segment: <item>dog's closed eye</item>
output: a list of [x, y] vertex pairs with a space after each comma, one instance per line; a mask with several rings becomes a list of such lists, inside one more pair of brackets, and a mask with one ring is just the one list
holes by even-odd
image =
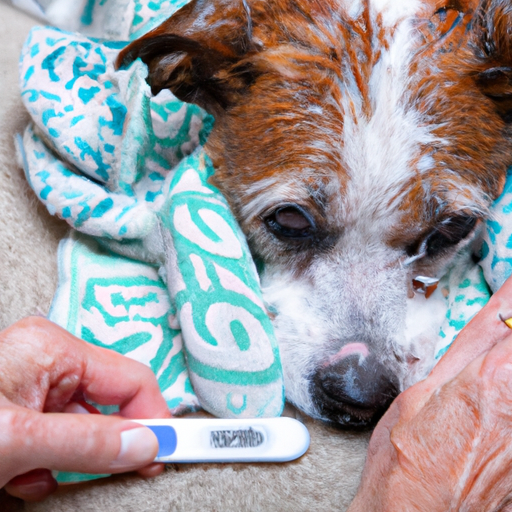
[[447, 219], [437, 226], [429, 236], [427, 240], [426, 248], [427, 256], [433, 257], [439, 255], [445, 250], [457, 244], [467, 237], [473, 230], [478, 220], [474, 217], [468, 216], [456, 216]]
[[424, 235], [406, 248], [406, 251], [409, 256], [430, 257], [435, 257], [441, 255], [447, 250], [456, 245], [469, 236], [475, 227], [478, 219], [474, 217], [465, 215], [457, 215], [446, 219], [441, 222], [431, 231], [426, 236]]
[[303, 239], [311, 236], [315, 230], [315, 225], [311, 216], [301, 207], [297, 205], [282, 205], [275, 210], [272, 214], [265, 218], [265, 222], [271, 232], [277, 236], [289, 239]]

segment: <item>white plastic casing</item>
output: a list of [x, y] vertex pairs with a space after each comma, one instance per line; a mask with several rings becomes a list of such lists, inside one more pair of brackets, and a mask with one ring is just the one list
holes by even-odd
[[[287, 417], [278, 418], [250, 419], [231, 419], [177, 418], [165, 420], [135, 420], [149, 427], [158, 427], [154, 430], [159, 438], [161, 449], [165, 452], [164, 446], [167, 442], [169, 435], [177, 438], [170, 443], [175, 449], [170, 455], [163, 453], [156, 458], [156, 462], [172, 463], [181, 462], [185, 463], [206, 462], [285, 462], [299, 458], [307, 451], [310, 441], [309, 432], [301, 422]], [[158, 428], [167, 426], [173, 429]]]

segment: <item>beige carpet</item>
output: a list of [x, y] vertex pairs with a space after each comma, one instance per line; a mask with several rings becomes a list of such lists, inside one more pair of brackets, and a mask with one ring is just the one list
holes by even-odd
[[[201, 511], [235, 512], [252, 511], [318, 511], [345, 510], [355, 492], [366, 452], [368, 436], [338, 432], [308, 419], [306, 423], [313, 439], [309, 452], [297, 462], [280, 465], [171, 465], [161, 477], [147, 481], [132, 475], [115, 477], [90, 484], [63, 488], [53, 497], [40, 504], [25, 504], [9, 498], [0, 490], [0, 512], [24, 510], [32, 512], [123, 511], [184, 511], [188, 512]], [[0, 326], [0, 330], [25, 315], [47, 311], [56, 285], [56, 253], [58, 242], [66, 231], [66, 225], [48, 214], [32, 194], [16, 161], [13, 140], [14, 134], [22, 130], [28, 119], [18, 95], [17, 80], [17, 66], [19, 51], [29, 29], [36, 22], [0, 0]]]

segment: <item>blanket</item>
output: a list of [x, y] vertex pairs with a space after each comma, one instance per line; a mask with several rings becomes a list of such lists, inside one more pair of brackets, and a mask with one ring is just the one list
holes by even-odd
[[[21, 68], [23, 99], [35, 122], [24, 133], [23, 144], [28, 181], [50, 210], [68, 221], [72, 227], [96, 238], [102, 247], [145, 262], [151, 269], [111, 254], [111, 263], [79, 238], [72, 238], [61, 251], [62, 286], [49, 317], [91, 343], [112, 348], [150, 364], [159, 377], [163, 392], [181, 381], [179, 394], [168, 397], [171, 409], [176, 413], [196, 403], [188, 378], [203, 408], [221, 417], [280, 415], [284, 400], [279, 355], [271, 324], [262, 301], [258, 278], [247, 244], [223, 197], [207, 181], [213, 169], [203, 151], [197, 147], [208, 127], [209, 117], [191, 105], [184, 105], [168, 93], [151, 103], [145, 68], [141, 63], [118, 73], [111, 66], [121, 44], [99, 43], [75, 34], [40, 28], [33, 30], [24, 49]], [[170, 301], [158, 297], [158, 277], [167, 283]], [[182, 376], [185, 369], [181, 340], [184, 335], [189, 378]], [[163, 120], [160, 126], [152, 121], [151, 113]]]

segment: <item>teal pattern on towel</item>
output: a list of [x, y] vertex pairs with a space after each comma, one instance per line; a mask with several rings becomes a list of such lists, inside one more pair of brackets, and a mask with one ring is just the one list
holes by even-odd
[[168, 318], [177, 313], [169, 299], [167, 288], [160, 278], [156, 267], [126, 258], [117, 256], [106, 250], [92, 237], [73, 231], [70, 236], [62, 241], [59, 248], [59, 287], [53, 301], [49, 317], [72, 333], [95, 345], [114, 350], [149, 366], [156, 375], [161, 391], [173, 415], [200, 409], [199, 403], [191, 385], [182, 348], [181, 330], [170, 328]]
[[281, 413], [284, 400], [280, 359], [272, 325], [263, 303], [257, 273], [244, 237], [225, 200], [207, 180], [213, 171], [208, 158], [200, 151], [185, 160], [188, 165], [180, 165], [175, 173], [167, 200], [159, 214], [162, 222], [165, 245], [168, 249], [166, 267], [171, 298], [178, 312], [178, 322], [184, 338], [187, 362], [191, 381], [201, 404], [207, 404], [210, 411], [222, 411], [222, 416], [231, 417], [245, 416], [254, 417], [277, 416]]
[[[220, 417], [279, 416], [285, 402], [279, 353], [273, 330], [262, 300], [258, 278], [246, 241], [221, 194], [206, 181], [214, 170], [201, 148], [213, 124], [213, 119], [198, 107], [180, 102], [167, 90], [153, 99], [146, 84], [147, 68], [139, 61], [125, 71], [114, 71], [113, 63], [123, 43], [100, 41], [56, 29], [35, 27], [23, 48], [20, 69], [22, 96], [33, 120], [22, 138], [27, 178], [35, 192], [51, 213], [64, 219], [79, 232], [63, 242], [60, 253], [60, 285], [51, 312], [51, 318], [91, 343], [117, 350], [152, 367], [171, 410], [176, 414], [201, 407]], [[167, 287], [171, 296], [161, 294]]]

